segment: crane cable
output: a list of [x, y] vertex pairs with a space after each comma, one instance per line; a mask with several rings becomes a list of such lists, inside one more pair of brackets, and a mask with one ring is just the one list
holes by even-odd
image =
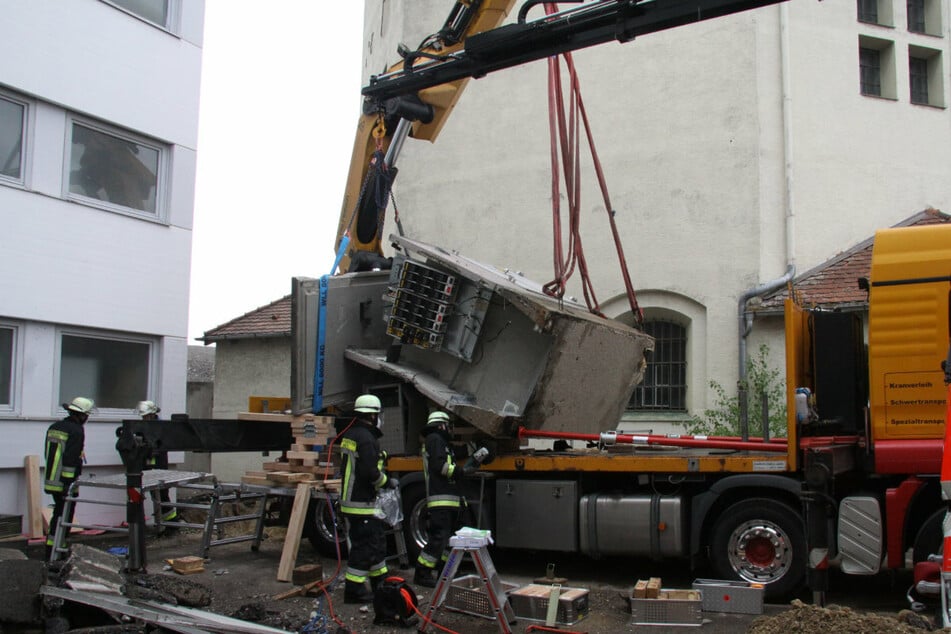
[[[554, 279], [543, 286], [545, 294], [561, 299], [565, 294], [567, 283], [577, 266], [581, 276], [582, 289], [589, 312], [603, 316], [592, 285], [583, 248], [580, 230], [580, 137], [579, 128], [582, 123], [607, 213], [627, 297], [636, 327], [643, 323], [643, 313], [638, 304], [628, 268], [615, 218], [616, 213], [611, 204], [606, 182], [581, 94], [577, 72], [570, 51], [561, 55], [568, 69], [569, 85], [569, 108], [566, 122], [565, 104], [559, 56], [548, 57], [549, 121], [552, 173], [553, 248]], [[567, 256], [563, 247], [559, 172], [564, 169], [565, 193], [568, 209]], [[558, 11], [556, 3], [545, 3], [546, 14], [550, 15]]]

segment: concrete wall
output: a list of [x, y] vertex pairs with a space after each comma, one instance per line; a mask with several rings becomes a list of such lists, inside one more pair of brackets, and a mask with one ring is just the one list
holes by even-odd
[[[248, 398], [252, 396], [290, 397], [290, 339], [286, 337], [274, 338], [230, 340], [216, 343], [213, 418], [232, 419], [237, 417], [238, 413], [248, 411]], [[263, 462], [275, 460], [274, 456], [264, 456], [258, 452], [214, 453], [210, 460], [210, 469], [221, 481], [239, 481], [247, 470], [260, 470]]]
[[[4, 59], [0, 90], [28, 104], [25, 178], [21, 184], [0, 183], [0, 242], [0, 323], [16, 328], [12, 408], [0, 412], [0, 425], [11, 440], [0, 447], [0, 512], [27, 515], [23, 463], [24, 455], [42, 455], [46, 426], [63, 415], [59, 397], [59, 341], [64, 332], [144, 343], [150, 346], [148, 392], [140, 397], [156, 400], [166, 413], [186, 410], [186, 338], [204, 0], [171, 1], [175, 18], [169, 32], [98, 0], [69, 2], [41, 1], [4, 3], [0, 9], [0, 59]], [[68, 186], [67, 143], [71, 117], [104, 124], [167, 149], [164, 202], [153, 219], [67, 199]], [[85, 472], [103, 475], [120, 471], [114, 432], [119, 421], [132, 415], [132, 403], [126, 408], [98, 410], [87, 424]], [[124, 509], [94, 509], [99, 521], [123, 521]]]
[[[744, 291], [782, 276], [791, 262], [802, 272], [929, 205], [951, 211], [951, 116], [946, 109], [908, 103], [908, 45], [928, 46], [940, 52], [947, 77], [949, 2], [940, 2], [945, 23], [939, 36], [910, 34], [905, 27], [904, 3], [895, 3], [894, 29], [857, 23], [854, 3], [793, 1], [647, 36], [624, 45], [613, 43], [574, 53], [581, 86], [640, 305], [646, 310], [672, 311], [688, 329], [689, 414], [714, 405], [709, 380], [731, 387], [737, 376], [737, 300]], [[546, 65], [543, 60], [471, 81], [435, 144], [407, 141], [394, 189], [406, 235], [456, 250], [475, 259], [520, 271], [541, 283], [551, 279], [552, 232]], [[413, 46], [445, 21], [444, 2], [413, 0], [367, 0], [365, 78], [394, 60], [398, 41]], [[581, 212], [583, 244], [599, 302], [607, 315], [624, 318], [628, 311], [603, 203], [587, 155], [584, 151]], [[859, 93], [858, 36], [870, 34], [895, 41], [898, 99], [870, 98]], [[764, 331], [774, 362], [783, 364], [781, 329]], [[568, 292], [581, 298], [577, 277]], [[645, 424], [670, 422], [647, 415]], [[390, 215], [385, 233], [396, 232]]]

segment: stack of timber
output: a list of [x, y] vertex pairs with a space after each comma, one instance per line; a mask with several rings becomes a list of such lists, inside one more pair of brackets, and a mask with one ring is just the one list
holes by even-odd
[[284, 452], [278, 460], [263, 463], [261, 471], [249, 471], [242, 478], [242, 483], [275, 487], [292, 487], [302, 483], [311, 484], [319, 490], [339, 492], [340, 486], [340, 479], [336, 477], [339, 464], [339, 456], [332, 455], [329, 451], [330, 445], [335, 435], [333, 417], [310, 414], [296, 415], [268, 413], [238, 413], [238, 420], [283, 422], [290, 423], [294, 442], [289, 450]]

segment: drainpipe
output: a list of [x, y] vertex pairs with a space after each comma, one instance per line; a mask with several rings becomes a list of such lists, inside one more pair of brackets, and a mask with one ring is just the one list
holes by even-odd
[[747, 312], [747, 303], [753, 298], [770, 293], [783, 287], [794, 277], [796, 269], [795, 260], [795, 219], [793, 199], [793, 140], [791, 114], [791, 73], [789, 61], [789, 42], [788, 9], [785, 3], [779, 6], [780, 51], [782, 86], [782, 116], [783, 138], [784, 179], [785, 243], [787, 267], [785, 274], [781, 277], [747, 290], [741, 296], [738, 303], [738, 381], [741, 437], [745, 440], [749, 438], [749, 430], [747, 392], [743, 387], [747, 378], [747, 338], [752, 328], [752, 315]]

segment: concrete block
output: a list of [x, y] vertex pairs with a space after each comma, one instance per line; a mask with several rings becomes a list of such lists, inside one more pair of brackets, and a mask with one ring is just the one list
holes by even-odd
[[0, 560], [0, 595], [3, 599], [0, 603], [0, 623], [27, 624], [39, 623], [40, 603], [39, 589], [45, 581], [46, 574], [44, 563], [38, 560], [18, 559]]

